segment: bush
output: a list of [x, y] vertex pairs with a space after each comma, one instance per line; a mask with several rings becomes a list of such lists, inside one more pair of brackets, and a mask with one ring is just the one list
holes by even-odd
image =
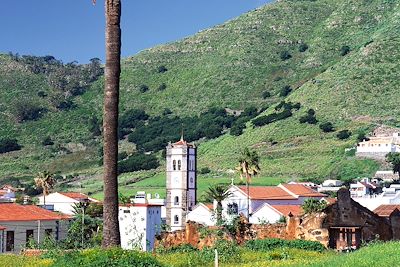
[[347, 139], [352, 135], [351, 131], [347, 130], [343, 130], [339, 132], [338, 131], [337, 137], [338, 139], [343, 140]]
[[118, 162], [118, 172], [119, 174], [127, 172], [131, 172], [141, 170], [148, 170], [157, 168], [159, 165], [157, 158], [153, 155], [139, 154], [135, 154], [130, 156], [124, 160]]
[[42, 97], [40, 98], [44, 98], [47, 97], [47, 93], [43, 91], [38, 91], [37, 96]]
[[98, 249], [75, 251], [62, 254], [54, 259], [54, 264], [51, 266], [58, 267], [83, 266], [90, 267], [110, 266], [117, 267], [133, 266], [138, 267], [155, 267], [162, 266], [151, 254], [147, 253], [129, 250], [123, 250], [119, 248], [107, 249]]
[[160, 91], [162, 91], [166, 89], [167, 87], [168, 86], [164, 83], [160, 84], [160, 85], [157, 90]]
[[211, 171], [208, 167], [204, 167], [200, 169], [200, 174], [207, 174], [211, 172]]
[[289, 86], [287, 85], [285, 86], [280, 90], [279, 95], [281, 97], [286, 97], [292, 90], [293, 89]]
[[172, 112], [169, 108], [165, 108], [163, 111], [162, 115], [165, 116], [170, 115], [168, 114], [172, 114]]
[[45, 146], [49, 146], [54, 144], [54, 143], [51, 138], [52, 137], [49, 136], [45, 137], [42, 141], [42, 145]]
[[262, 94], [262, 98], [265, 99], [271, 97], [271, 93], [268, 91], [264, 91]]
[[316, 241], [296, 240], [286, 240], [274, 238], [269, 239], [261, 239], [251, 240], [245, 243], [245, 247], [249, 248], [250, 250], [267, 252], [279, 248], [293, 248], [312, 251], [316, 251], [321, 252], [325, 250], [325, 247], [320, 243]]
[[351, 50], [349, 46], [345, 45], [346, 46], [342, 46], [340, 50], [340, 55], [343, 56], [347, 55]]
[[325, 201], [322, 201], [317, 199], [311, 198], [307, 198], [301, 206], [305, 214], [309, 214], [317, 212], [321, 212], [322, 210], [326, 208], [327, 204]]
[[159, 73], [163, 73], [169, 70], [163, 65], [162, 65], [160, 66], [159, 66], [157, 70], [158, 72]]
[[149, 115], [142, 109], [130, 109], [126, 111], [125, 111], [119, 120], [119, 128], [123, 129], [126, 128], [135, 128], [137, 124], [138, 121], [144, 121], [148, 119], [149, 117]]
[[42, 117], [42, 116], [47, 110], [44, 108], [34, 103], [23, 101], [22, 102], [14, 104], [15, 109], [14, 112], [15, 117], [19, 123], [27, 121], [36, 120], [37, 120]]
[[316, 118], [315, 117], [315, 111], [313, 109], [309, 109], [307, 113], [307, 115], [305, 115], [301, 117], [300, 116], [299, 122], [302, 123], [316, 124], [318, 122]]
[[230, 131], [230, 135], [236, 136], [240, 136], [243, 132], [243, 131], [246, 127], [244, 123], [234, 123], [231, 128]]
[[150, 88], [146, 85], [143, 84], [139, 86], [139, 92], [144, 93], [148, 91], [149, 89]]
[[280, 59], [283, 61], [290, 59], [292, 56], [287, 50], [286, 51], [282, 51], [280, 54]]
[[309, 47], [308, 46], [307, 44], [303, 43], [301, 44], [300, 44], [299, 48], [299, 52], [303, 52], [307, 51]]
[[75, 105], [72, 100], [68, 99], [63, 101], [62, 101], [57, 104], [56, 107], [59, 110], [63, 110], [63, 111], [72, 109], [76, 106]]
[[3, 138], [5, 139], [0, 139], [0, 154], [3, 153], [19, 150], [21, 149], [21, 146], [19, 145], [17, 140], [15, 139]]
[[320, 124], [319, 128], [324, 132], [330, 132], [334, 131], [334, 127], [332, 123], [330, 122], [326, 122], [321, 124]]

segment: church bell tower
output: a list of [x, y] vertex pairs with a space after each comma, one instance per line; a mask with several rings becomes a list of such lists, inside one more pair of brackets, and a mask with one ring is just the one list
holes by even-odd
[[166, 223], [170, 226], [171, 231], [180, 230], [185, 228], [186, 218], [187, 213], [197, 204], [197, 148], [192, 144], [188, 143], [181, 137], [180, 141], [173, 143], [169, 143], [166, 149], [166, 180]]

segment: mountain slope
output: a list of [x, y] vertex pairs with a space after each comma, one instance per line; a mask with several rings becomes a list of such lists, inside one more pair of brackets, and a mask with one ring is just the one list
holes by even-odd
[[[220, 25], [179, 41], [146, 50], [123, 61], [121, 80], [121, 111], [133, 108], [142, 108], [152, 115], [160, 115], [166, 107], [171, 109], [173, 113], [182, 116], [196, 115], [212, 106], [240, 110], [250, 106], [268, 108], [263, 114], [273, 113], [275, 104], [283, 100], [301, 103], [302, 108], [291, 117], [262, 127], [253, 128], [249, 122], [243, 135], [236, 137], [227, 134], [214, 140], [204, 140], [199, 143], [199, 167], [209, 166], [215, 172], [234, 168], [239, 150], [246, 146], [255, 147], [262, 157], [262, 170], [265, 177], [317, 178], [332, 177], [347, 178], [370, 174], [379, 167], [375, 162], [356, 159], [352, 156], [344, 153], [344, 149], [355, 145], [355, 134], [347, 141], [338, 140], [335, 133], [324, 134], [316, 125], [300, 124], [298, 120], [310, 108], [314, 109], [319, 122], [332, 121], [337, 130], [350, 129], [354, 133], [360, 130], [367, 130], [379, 123], [398, 124], [397, 101], [400, 69], [396, 68], [400, 59], [399, 43], [400, 15], [399, 5], [396, 1], [374, 0], [351, 1], [345, 0], [290, 1], [286, 0], [267, 5]], [[95, 81], [84, 94], [73, 98], [77, 108], [67, 111], [47, 112], [40, 120], [16, 123], [12, 116], [13, 100], [28, 96], [49, 106], [48, 101], [36, 97], [38, 90], [54, 91], [43, 76], [30, 73], [4, 55], [0, 57], [0, 111], [2, 115], [0, 136], [17, 137], [24, 146], [23, 150], [0, 156], [0, 177], [31, 175], [44, 168], [65, 173], [82, 173], [90, 175], [100, 172], [96, 166], [99, 143], [91, 137], [87, 121], [92, 116], [101, 117], [102, 88], [102, 79]], [[57, 146], [72, 147], [81, 145], [85, 148], [73, 150], [71, 154], [57, 154], [42, 146], [39, 142], [47, 135], [53, 136]], [[289, 96], [282, 97], [278, 94], [285, 85], [293, 89]], [[350, 53], [343, 55], [341, 50], [348, 45]], [[272, 95], [264, 99], [261, 94], [267, 90]], [[145, 84], [149, 89], [146, 93], [139, 90]], [[301, 51], [301, 44], [306, 44], [309, 48]]]

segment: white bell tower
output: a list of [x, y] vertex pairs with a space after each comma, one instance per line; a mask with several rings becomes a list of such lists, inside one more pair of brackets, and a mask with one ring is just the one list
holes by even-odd
[[180, 230], [185, 228], [186, 218], [187, 213], [197, 204], [197, 153], [196, 147], [192, 144], [188, 143], [181, 137], [180, 141], [173, 144], [169, 143], [166, 149], [166, 170], [167, 174], [166, 189], [166, 223], [170, 226], [171, 231]]

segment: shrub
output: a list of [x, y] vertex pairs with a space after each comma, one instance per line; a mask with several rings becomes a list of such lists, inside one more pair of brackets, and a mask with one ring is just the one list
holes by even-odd
[[165, 116], [170, 115], [168, 114], [172, 114], [172, 112], [169, 108], [165, 108], [163, 111], [162, 115]]
[[38, 91], [37, 95], [42, 98], [47, 97], [47, 93], [43, 91]]
[[325, 201], [322, 201], [317, 199], [311, 198], [307, 198], [302, 205], [302, 208], [305, 214], [315, 213], [316, 212], [320, 212], [324, 209], [326, 208], [327, 204]]
[[347, 130], [343, 130], [339, 132], [338, 131], [337, 137], [338, 139], [343, 140], [347, 139], [352, 135], [351, 131]]
[[158, 72], [159, 73], [163, 73], [169, 70], [163, 65], [162, 65], [160, 66], [159, 66], [157, 70]]
[[265, 99], [271, 97], [271, 93], [268, 91], [264, 91], [262, 94], [262, 98]]
[[316, 124], [317, 123], [317, 119], [315, 117], [315, 111], [313, 109], [309, 109], [307, 112], [307, 114], [301, 117], [300, 116], [299, 122], [302, 123]]
[[283, 50], [280, 54], [280, 59], [283, 61], [290, 59], [292, 56], [286, 49], [284, 52]]
[[243, 131], [246, 127], [244, 123], [234, 123], [231, 128], [230, 131], [230, 135], [236, 136], [240, 136], [243, 132]]
[[42, 145], [45, 146], [49, 146], [54, 144], [54, 143], [51, 138], [52, 137], [49, 136], [45, 137], [42, 141]]
[[330, 122], [326, 122], [321, 124], [320, 124], [319, 128], [324, 132], [330, 132], [334, 131], [334, 127], [332, 123]]
[[162, 91], [166, 89], [167, 87], [168, 86], [164, 83], [160, 84], [160, 85], [157, 89], [158, 91]]
[[368, 141], [369, 139], [370, 138], [366, 137], [366, 133], [363, 131], [359, 131], [361, 132], [358, 132], [357, 136], [357, 140], [358, 142], [362, 142], [364, 140]]
[[75, 106], [75, 105], [71, 99], [67, 99], [62, 101], [57, 104], [56, 103], [56, 108], [59, 110], [69, 110], [74, 108]]
[[121, 267], [129, 266], [144, 267], [155, 267], [162, 266], [151, 254], [147, 253], [129, 250], [123, 250], [119, 248], [107, 249], [98, 249], [75, 251], [62, 254], [54, 259], [54, 264], [51, 266], [58, 267], [80, 266], [95, 267], [106, 266]]
[[293, 89], [289, 86], [287, 85], [285, 86], [280, 90], [279, 95], [281, 97], [286, 97], [292, 90]]
[[124, 128], [135, 128], [136, 125], [138, 121], [144, 121], [148, 119], [149, 117], [149, 115], [142, 109], [130, 109], [126, 111], [125, 111], [119, 120], [119, 128], [123, 129]]
[[208, 167], [204, 167], [200, 169], [200, 174], [207, 174], [211, 172], [211, 171]]
[[303, 43], [301, 44], [300, 44], [299, 48], [299, 52], [303, 52], [307, 51], [309, 47], [308, 46], [307, 44]]
[[340, 50], [340, 55], [343, 56], [347, 55], [351, 50], [349, 46], [345, 45], [346, 46], [342, 46]]
[[245, 243], [245, 247], [249, 248], [250, 250], [267, 252], [279, 248], [294, 248], [312, 251], [316, 251], [321, 252], [325, 250], [325, 247], [320, 243], [316, 241], [298, 240], [286, 240], [274, 238], [269, 239], [261, 239], [251, 240]]
[[143, 84], [139, 86], [139, 92], [144, 93], [148, 91], [149, 89], [150, 88], [146, 85]]
[[17, 140], [15, 139], [3, 138], [5, 139], [0, 139], [0, 154], [3, 153], [19, 150], [21, 149], [21, 146], [19, 145]]
[[26, 101], [22, 101], [22, 102], [14, 104], [15, 109], [14, 110], [14, 115], [18, 122], [22, 122], [34, 120], [38, 120], [47, 110], [46, 109], [42, 107], [37, 105], [37, 104]]

